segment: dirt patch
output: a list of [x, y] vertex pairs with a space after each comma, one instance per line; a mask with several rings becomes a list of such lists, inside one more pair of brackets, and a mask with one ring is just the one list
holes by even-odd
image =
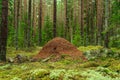
[[42, 49], [39, 53], [40, 54], [38, 54], [33, 58], [36, 59], [46, 58], [52, 55], [56, 55], [54, 56], [59, 57], [64, 54], [67, 55], [71, 56], [73, 58], [80, 58], [85, 59], [85, 58], [82, 53], [82, 52], [77, 49], [77, 47], [76, 47], [68, 41], [63, 38], [58, 37], [56, 38], [55, 38], [49, 41]]

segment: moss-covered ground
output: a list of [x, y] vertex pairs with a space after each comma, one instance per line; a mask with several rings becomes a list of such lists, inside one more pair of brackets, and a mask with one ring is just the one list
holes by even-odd
[[[79, 47], [78, 49], [84, 52], [89, 59], [87, 60], [89, 61], [73, 60], [69, 58], [64, 58], [60, 60], [55, 62], [51, 61], [47, 61], [41, 60], [36, 62], [26, 61], [19, 63], [12, 63], [8, 62], [4, 63], [0, 62], [0, 80], [120, 80], [120, 61], [119, 57], [120, 49], [112, 48], [111, 49], [112, 52], [106, 51], [98, 51], [104, 47], [99, 46], [90, 46], [86, 47]], [[37, 48], [32, 48], [28, 50], [24, 49], [25, 50], [17, 50], [17, 51], [13, 48], [8, 48], [7, 53], [7, 58], [13, 58], [18, 54], [23, 55], [28, 57], [28, 59], [29, 59], [35, 55], [39, 52], [41, 48], [39, 47], [35, 47]], [[97, 55], [94, 54], [102, 55], [103, 54], [110, 55], [108, 56], [103, 56], [105, 55], [98, 57], [93, 57]], [[113, 54], [117, 54], [117, 58], [116, 56], [110, 56], [111, 55], [115, 55]], [[93, 55], [89, 55], [87, 54], [91, 54], [94, 53]]]

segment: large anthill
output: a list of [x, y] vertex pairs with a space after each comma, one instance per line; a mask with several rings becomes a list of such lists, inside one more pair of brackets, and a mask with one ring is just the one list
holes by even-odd
[[69, 55], [70, 57], [75, 58], [80, 58], [84, 59], [85, 58], [82, 53], [82, 52], [77, 49], [77, 47], [76, 47], [68, 41], [63, 38], [58, 37], [56, 38], [55, 38], [49, 41], [42, 49], [39, 53], [40, 54], [38, 54], [33, 58], [37, 59], [41, 59], [46, 58], [52, 55], [59, 56], [61, 56], [63, 54]]

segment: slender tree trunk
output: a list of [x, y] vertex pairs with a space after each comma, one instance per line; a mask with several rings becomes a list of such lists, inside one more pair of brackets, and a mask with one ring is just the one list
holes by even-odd
[[39, 11], [39, 24], [38, 22], [39, 26], [39, 30], [38, 28], [39, 32], [39, 36], [38, 43], [40, 47], [40, 43], [42, 42], [42, 0], [40, 0]]
[[102, 45], [102, 34], [103, 20], [103, 0], [98, 0], [96, 1], [97, 5], [96, 3], [97, 9], [97, 22], [96, 20], [97, 24], [96, 22], [97, 26], [97, 43], [98, 45]]
[[69, 1], [65, 0], [64, 4], [65, 2], [65, 38], [68, 39], [68, 36], [69, 32], [68, 34], [69, 30], [68, 32], [69, 28], [69, 24], [68, 11], [68, 3], [67, 2]]
[[61, 34], [62, 37], [66, 37], [64, 35], [65, 31], [64, 24], [64, 19], [63, 15], [64, 17], [63, 11], [64, 13], [63, 6], [63, 1], [61, 0], [61, 10], [60, 8], [61, 12], [60, 15], [61, 23], [59, 24], [63, 24], [60, 26], [62, 27]]
[[20, 7], [19, 12], [19, 17], [20, 23], [22, 20], [22, 13], [23, 13], [22, 9], [23, 11], [22, 6], [22, 0], [20, 0], [20, 5], [19, 9]]
[[8, 0], [2, 0], [2, 14], [1, 27], [1, 35], [0, 33], [1, 38], [0, 43], [1, 43], [0, 48], [0, 61], [6, 61], [6, 52], [7, 42], [8, 28]]
[[46, 5], [46, 0], [42, 1], [42, 26], [44, 26], [44, 18], [46, 17], [45, 12], [46, 14], [46, 8], [45, 3]]
[[27, 38], [28, 44], [27, 42], [27, 47], [30, 47], [31, 45], [31, 37], [30, 39], [31, 35], [30, 37], [31, 33], [31, 0], [29, 0], [28, 15], [28, 27], [27, 34]]
[[15, 26], [15, 35], [16, 33], [15, 39], [16, 37], [15, 44], [16, 50], [18, 50], [18, 35], [19, 23], [19, 19], [20, 13], [19, 15], [20, 9], [20, 0], [18, 0], [17, 3], [17, 7], [14, 9], [16, 9], [15, 13], [18, 14], [14, 16], [16, 16], [15, 19], [16, 17]]
[[74, 15], [73, 13], [74, 17], [73, 15], [74, 19], [74, 25], [73, 30], [73, 34], [75, 34], [76, 30], [77, 25], [76, 27], [77, 23], [77, 7], [76, 3], [78, 2], [74, 1]]
[[35, 13], [34, 17], [34, 21], [33, 34], [34, 38], [36, 34], [36, 25], [37, 19], [36, 21], [37, 17], [36, 15], [37, 11], [37, 7], [35, 5], [34, 15]]
[[54, 8], [53, 19], [53, 37], [56, 37], [57, 36], [57, 32], [56, 28], [57, 24], [57, 2], [58, 1], [54, 0], [54, 5], [53, 10]]
[[18, 35], [19, 31], [18, 33], [19, 28], [20, 16], [20, 0], [18, 0], [17, 9], [17, 25], [16, 30], [16, 34], [17, 40], [16, 38], [17, 42], [16, 49], [18, 49]]
[[90, 22], [90, 18], [89, 20], [90, 16], [90, 4], [89, 6], [90, 1], [88, 0], [86, 0], [86, 34], [85, 39], [86, 37], [85, 41], [85, 45], [86, 47], [89, 43], [90, 36], [89, 38], [90, 32], [90, 24], [89, 26]]
[[81, 40], [82, 43], [80, 44], [84, 45], [84, 0], [81, 0], [81, 36], [82, 42]]
[[24, 0], [24, 11], [23, 9], [24, 13], [24, 22], [26, 25], [24, 27], [24, 47], [27, 47], [27, 31], [28, 25], [27, 27], [28, 21], [27, 23], [28, 18], [27, 20], [28, 17], [27, 14], [28, 16], [27, 11], [28, 13], [27, 8], [28, 10], [27, 5], [28, 7], [27, 2], [29, 0]]
[[90, 7], [90, 16], [91, 14], [89, 21], [90, 19], [90, 38], [89, 36], [90, 40], [89, 42], [93, 45], [94, 45], [94, 28], [95, 28], [93, 24], [94, 24], [94, 5], [92, 1], [94, 0], [91, 0]]
[[15, 41], [14, 39], [15, 43], [15, 48], [17, 49], [18, 44], [17, 43], [18, 38], [17, 37], [17, 33], [16, 35], [17, 31], [17, 0], [14, 0], [14, 21], [15, 33], [14, 32], [15, 36]]
[[109, 0], [105, 0], [105, 30], [106, 32], [104, 44], [107, 49], [109, 46], [109, 36], [108, 27], [109, 23], [108, 25], [109, 13]]
[[33, 0], [33, 8], [32, 21], [32, 29], [33, 27], [32, 34], [32, 35], [33, 40], [35, 36], [34, 33], [35, 21], [35, 0]]
[[[80, 41], [82, 40], [81, 37], [81, 0], [78, 0], [78, 5], [77, 3], [78, 7], [78, 22], [79, 28], [78, 26], [79, 32], [79, 36], [80, 38], [78, 44], [79, 44], [83, 43]], [[78, 33], [77, 32], [77, 34], [78, 34]]]

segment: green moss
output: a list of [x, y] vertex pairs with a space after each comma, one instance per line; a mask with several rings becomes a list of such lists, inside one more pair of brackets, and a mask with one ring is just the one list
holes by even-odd
[[82, 64], [80, 64], [80, 67], [87, 68], [94, 67], [98, 67], [100, 64], [96, 62], [92, 61], [88, 61], [90, 62], [86, 62]]
[[13, 58], [18, 54], [25, 55], [23, 56], [28, 56], [29, 58], [37, 54], [38, 54], [38, 53], [41, 49], [41, 47], [37, 47], [31, 48], [28, 49], [30, 50], [26, 49], [14, 50], [16, 49], [12, 47], [8, 47], [7, 50], [7, 58], [12, 57]]
[[84, 52], [87, 51], [94, 50], [98, 50], [104, 48], [101, 46], [91, 46], [83, 47], [85, 46], [80, 46], [78, 49]]
[[59, 69], [55, 70], [52, 70], [50, 73], [50, 79], [55, 80], [63, 79], [64, 73], [65, 75], [65, 70], [63, 69]]
[[120, 73], [120, 60], [115, 60], [111, 62], [109, 68], [114, 71], [116, 71]]
[[[114, 77], [114, 78], [109, 75], [104, 75], [100, 70], [99, 72], [94, 70], [89, 70], [87, 71], [82, 73], [82, 76], [86, 76], [87, 78], [87, 80], [120, 80], [120, 77]], [[108, 70], [107, 69], [107, 71], [108, 71]], [[105, 72], [106, 72], [106, 71], [105, 70]]]
[[15, 77], [12, 79], [10, 80], [23, 80], [21, 78]]
[[31, 77], [37, 78], [41, 78], [47, 75], [49, 75], [50, 72], [48, 70], [44, 69], [34, 69], [36, 70], [32, 70], [30, 71]]
[[[63, 54], [60, 59], [56, 62], [49, 61], [43, 62], [42, 61], [36, 62], [30, 62], [18, 63], [0, 63], [0, 80], [18, 80], [16, 79], [25, 80], [61, 80], [87, 80], [119, 80], [120, 76], [120, 59], [117, 59], [113, 57], [109, 58], [109, 57], [102, 58], [104, 57], [99, 57], [95, 59], [89, 60], [85, 62], [81, 61], [80, 59], [76, 60], [71, 59], [68, 55], [65, 55]], [[21, 54], [25, 56], [28, 56], [29, 58], [37, 54], [40, 50], [39, 46], [38, 48], [34, 49], [30, 51], [26, 50], [21, 50], [15, 51], [15, 49], [13, 48], [9, 48], [7, 52], [7, 57], [12, 57], [13, 59], [16, 55], [17, 54]], [[103, 49], [103, 47], [99, 46], [89, 46], [87, 47], [79, 47], [80, 50], [85, 52], [94, 51], [92, 52], [93, 56], [92, 54], [93, 58], [97, 52], [93, 52], [95, 51], [100, 51], [98, 50]], [[118, 52], [119, 52], [119, 50], [113, 49], [111, 50]], [[104, 51], [101, 53], [99, 54], [104, 54]]]
[[111, 50], [115, 52], [119, 52], [120, 54], [120, 49], [116, 48], [111, 48]]

